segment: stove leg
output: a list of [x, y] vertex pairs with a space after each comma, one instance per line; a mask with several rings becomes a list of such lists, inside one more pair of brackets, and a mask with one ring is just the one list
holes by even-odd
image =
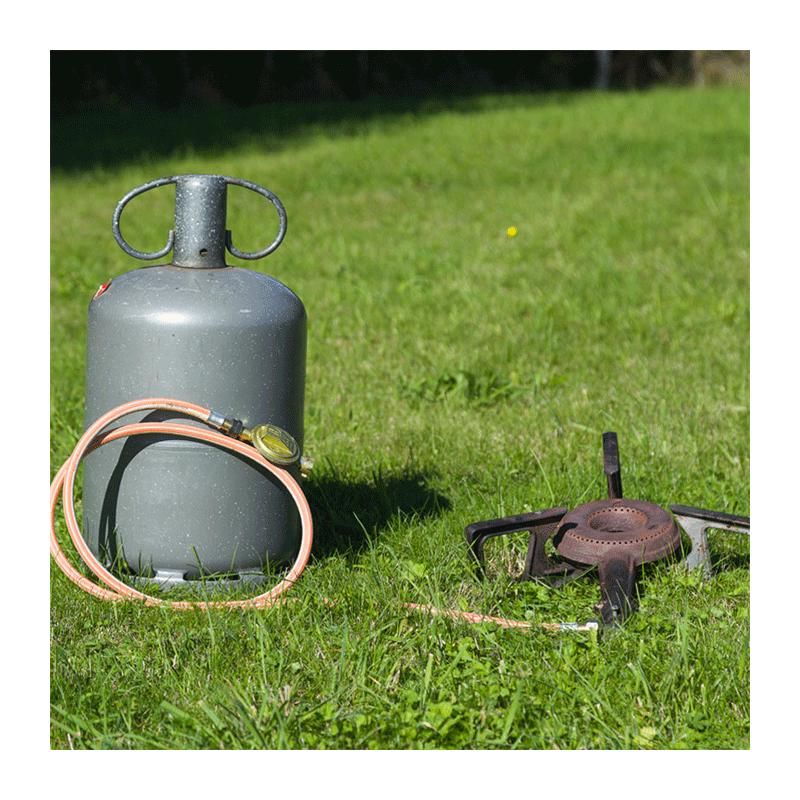
[[[479, 570], [481, 575], [485, 576], [484, 544], [490, 538], [515, 532], [526, 531], [534, 537], [534, 530], [541, 530], [546, 534], [542, 540], [541, 551], [541, 557], [544, 557], [544, 542], [567, 512], [565, 507], [555, 507], [550, 509], [537, 511], [525, 514], [473, 523], [465, 527], [465, 535], [468, 546], [468, 551]], [[525, 567], [527, 573], [533, 565], [534, 552], [530, 545]], [[536, 566], [540, 566], [540, 559], [537, 559]]]
[[606, 476], [609, 499], [621, 499], [623, 496], [621, 474], [621, 468], [617, 435], [615, 432], [607, 432], [603, 434], [603, 445], [604, 471]]
[[600, 615], [604, 627], [618, 628], [624, 620], [636, 611], [636, 604], [633, 598], [633, 590], [635, 571], [634, 558], [623, 552], [611, 553], [602, 561], [598, 565], [602, 600], [596, 607], [596, 611]]
[[711, 559], [707, 531], [710, 528], [750, 534], [750, 518], [697, 508], [678, 505], [670, 505], [669, 509], [690, 539], [692, 547], [691, 551], [684, 561], [689, 572], [698, 567], [702, 569], [704, 579], [709, 580], [712, 576]]

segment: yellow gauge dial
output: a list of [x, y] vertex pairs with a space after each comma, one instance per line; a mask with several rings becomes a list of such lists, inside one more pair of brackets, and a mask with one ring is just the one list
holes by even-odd
[[287, 465], [295, 463], [300, 457], [300, 449], [298, 444], [288, 432], [274, 425], [268, 424], [262, 424], [252, 430], [252, 442], [255, 448], [267, 459], [271, 462], [280, 465]]

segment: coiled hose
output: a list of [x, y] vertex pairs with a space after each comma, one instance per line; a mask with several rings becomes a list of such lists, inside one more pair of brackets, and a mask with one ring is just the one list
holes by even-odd
[[[206, 607], [264, 608], [273, 604], [293, 585], [303, 571], [310, 555], [313, 536], [313, 523], [310, 509], [302, 489], [287, 471], [271, 463], [252, 446], [213, 430], [169, 422], [136, 423], [106, 430], [110, 425], [133, 413], [156, 410], [177, 411], [205, 423], [213, 424], [211, 410], [187, 402], [170, 399], [152, 398], [121, 405], [101, 417], [87, 429], [51, 484], [50, 494], [51, 518], [50, 552], [63, 573], [81, 588], [97, 597], [107, 600], [139, 599], [150, 605], [166, 604], [175, 609], [197, 608], [198, 603], [190, 601], [175, 602], [152, 597], [132, 588], [117, 578], [100, 563], [83, 539], [74, 506], [74, 483], [81, 460], [98, 447], [120, 438], [136, 434], [161, 433], [181, 436], [218, 445], [238, 453], [267, 469], [279, 480], [291, 495], [299, 511], [301, 520], [301, 545], [294, 563], [285, 578], [271, 590], [251, 599], [203, 602]], [[60, 546], [55, 532], [55, 514], [59, 496], [61, 496], [64, 516], [69, 534], [80, 556], [89, 568], [105, 586], [99, 584], [86, 577], [73, 566]]]

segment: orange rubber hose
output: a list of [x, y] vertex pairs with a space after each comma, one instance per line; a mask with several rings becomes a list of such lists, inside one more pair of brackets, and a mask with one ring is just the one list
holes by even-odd
[[[165, 604], [174, 609], [188, 609], [200, 606], [236, 608], [262, 608], [274, 604], [283, 593], [293, 585], [303, 571], [310, 555], [313, 536], [313, 522], [309, 506], [301, 488], [289, 473], [269, 462], [251, 446], [215, 431], [169, 422], [139, 423], [123, 426], [104, 433], [104, 429], [124, 416], [141, 411], [164, 410], [177, 411], [206, 422], [211, 412], [201, 406], [169, 399], [153, 398], [121, 405], [104, 415], [88, 428], [52, 482], [50, 493], [51, 515], [50, 550], [59, 567], [72, 581], [89, 593], [106, 600], [140, 599], [148, 606]], [[149, 596], [132, 588], [118, 579], [99, 562], [83, 539], [74, 509], [74, 483], [78, 468], [83, 458], [98, 447], [122, 437], [144, 433], [165, 433], [182, 436], [218, 445], [237, 452], [269, 470], [288, 490], [300, 512], [302, 532], [300, 550], [292, 567], [284, 579], [271, 590], [252, 599], [196, 603], [191, 601], [173, 602]], [[59, 544], [55, 531], [55, 514], [59, 494], [62, 498], [63, 512], [70, 536], [80, 556], [106, 588], [85, 577], [71, 564]]]

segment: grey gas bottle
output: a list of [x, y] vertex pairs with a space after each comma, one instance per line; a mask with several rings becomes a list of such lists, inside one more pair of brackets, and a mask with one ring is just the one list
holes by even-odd
[[[266, 256], [278, 247], [286, 232], [286, 212], [277, 197], [263, 187], [240, 179], [214, 175], [183, 175], [155, 180], [133, 190], [118, 202], [111, 229], [124, 252], [142, 260], [157, 260], [173, 251], [172, 263], [142, 267], [122, 274], [100, 288], [88, 306], [85, 427], [119, 404], [150, 397], [173, 398], [195, 403], [241, 421], [247, 429], [265, 422], [284, 430], [303, 447], [306, 344], [306, 313], [300, 298], [278, 280], [255, 271], [226, 265], [225, 251], [248, 261]], [[104, 446], [85, 458], [83, 484], [83, 529], [85, 541], [100, 560], [167, 587], [192, 584], [199, 576], [220, 575], [220, 585], [261, 584], [265, 564], [282, 564], [294, 558], [300, 543], [300, 518], [293, 501], [274, 476], [243, 458], [214, 446], [169, 435], [137, 435]], [[153, 253], [134, 250], [121, 235], [120, 220], [124, 206], [138, 194], [168, 184], [175, 184], [175, 223], [164, 249]], [[267, 198], [278, 211], [279, 232], [270, 246], [258, 252], [237, 251], [227, 227], [227, 186], [242, 186]], [[131, 416], [126, 422], [174, 418], [190, 424], [200, 424], [177, 413], [156, 412]], [[299, 479], [297, 464], [288, 468]]]

